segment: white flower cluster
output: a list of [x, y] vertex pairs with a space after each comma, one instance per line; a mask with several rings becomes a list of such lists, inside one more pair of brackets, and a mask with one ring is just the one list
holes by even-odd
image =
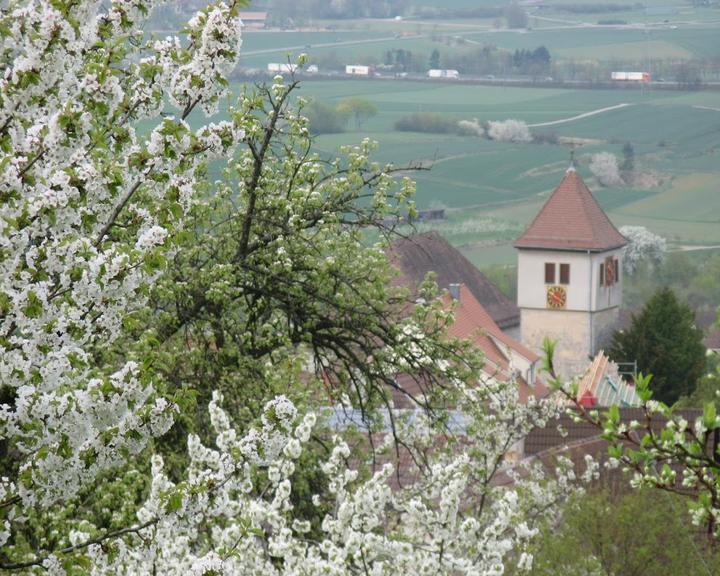
[[624, 186], [624, 182], [620, 173], [617, 157], [613, 154], [609, 152], [600, 152], [592, 155], [589, 167], [591, 171], [598, 181], [602, 186], [611, 187]]
[[[314, 415], [305, 416], [298, 425], [296, 409], [283, 397], [265, 405], [262, 427], [238, 438], [220, 404], [222, 397], [216, 393], [210, 407], [218, 451], [205, 447], [194, 436], [188, 441], [191, 464], [186, 482], [176, 485], [164, 474], [162, 460], [156, 456], [153, 467], [153, 483], [150, 497], [138, 515], [138, 531], [109, 547], [89, 546], [94, 574], [132, 574], [156, 572], [170, 575], [191, 574], [338, 574], [372, 573], [502, 575], [511, 553], [517, 552], [519, 570], [529, 570], [533, 560], [524, 548], [538, 532], [532, 522], [573, 489], [573, 469], [565, 462], [556, 480], [545, 480], [537, 467], [517, 476], [515, 489], [491, 486], [488, 479], [492, 460], [474, 456], [474, 441], [451, 454], [436, 455], [419, 481], [403, 489], [390, 489], [395, 468], [387, 463], [367, 480], [359, 481], [358, 471], [347, 468], [351, 450], [341, 438], [334, 436], [332, 452], [322, 468], [329, 481], [330, 509], [312, 540], [304, 536], [310, 529], [310, 523], [293, 517], [291, 477], [296, 463], [315, 423]], [[486, 496], [487, 510], [475, 508], [480, 492]], [[266, 481], [258, 480], [257, 470], [267, 470]], [[312, 502], [319, 507], [322, 498], [315, 497]]]
[[513, 119], [508, 119], [504, 121], [492, 121], [488, 122], [487, 136], [492, 140], [507, 142], [528, 142], [532, 141], [532, 136], [528, 126], [524, 121]]
[[[153, 436], [164, 433], [171, 424], [173, 405], [158, 397], [139, 366], [130, 361], [98, 366], [93, 359], [123, 336], [125, 318], [144, 304], [148, 285], [154, 282], [173, 229], [180, 227], [195, 195], [195, 181], [208, 159], [227, 154], [242, 139], [242, 127], [228, 122], [192, 130], [182, 119], [196, 106], [211, 110], [226, 86], [221, 77], [235, 61], [240, 43], [240, 22], [234, 7], [219, 3], [194, 18], [188, 47], [176, 39], [149, 44], [138, 31], [153, 4], [144, 0], [82, 1], [67, 3], [11, 0], [1, 15], [0, 42], [3, 63], [0, 81], [0, 266], [0, 384], [13, 391], [14, 401], [0, 407], [0, 437], [10, 439], [21, 460], [18, 478], [2, 482], [11, 499], [20, 495], [24, 504], [45, 505], [71, 497], [101, 471], [140, 451]], [[140, 118], [156, 116], [164, 106], [168, 89], [181, 117], [162, 119], [144, 142], [137, 138], [134, 127]]]

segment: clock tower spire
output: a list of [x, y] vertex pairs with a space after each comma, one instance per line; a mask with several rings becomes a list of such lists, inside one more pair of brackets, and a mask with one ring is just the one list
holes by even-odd
[[608, 340], [617, 321], [622, 298], [621, 259], [626, 240], [618, 231], [596, 201], [575, 168], [573, 156], [563, 179], [526, 230], [513, 244], [518, 251], [518, 304], [521, 314], [521, 341], [530, 348], [540, 352], [545, 336], [557, 342], [554, 363], [559, 375], [566, 379], [582, 373], [589, 361]]

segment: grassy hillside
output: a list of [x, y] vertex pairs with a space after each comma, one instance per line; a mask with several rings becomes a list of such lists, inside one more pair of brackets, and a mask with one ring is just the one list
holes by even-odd
[[[432, 169], [412, 174], [417, 183], [417, 202], [420, 208], [445, 207], [448, 217], [440, 231], [479, 264], [512, 261], [515, 255], [507, 242], [524, 228], [562, 177], [570, 156], [570, 142], [574, 143], [580, 171], [616, 224], [643, 224], [677, 244], [720, 245], [720, 102], [717, 91], [691, 92], [651, 89], [639, 86], [614, 90], [582, 90], [474, 85], [389, 79], [342, 79], [304, 80], [300, 93], [332, 105], [347, 97], [366, 97], [379, 111], [358, 130], [351, 123], [346, 133], [318, 136], [316, 146], [324, 155], [336, 155], [339, 146], [369, 137], [381, 143], [377, 159], [401, 165], [421, 162]], [[694, 66], [720, 61], [720, 11], [712, 7], [695, 7], [670, 0], [647, 0], [647, 10], [638, 6], [612, 13], [582, 13], [563, 5], [598, 4], [597, 0], [527, 4], [529, 30], [506, 30], [503, 18], [470, 19], [453, 16], [452, 10], [498, 6], [494, 0], [413, 0], [402, 19], [310, 20], [299, 30], [245, 32], [241, 66], [265, 69], [268, 62], [281, 62], [303, 51], [316, 58], [333, 56], [337, 62], [383, 61], [386, 50], [407, 49], [423, 60], [436, 48], [443, 60], [447, 55], [470, 53], [486, 43], [511, 51], [547, 46], [553, 62], [605, 63], [604, 75], [608, 69], [644, 68], [658, 78], [668, 62], [692, 61]], [[516, 117], [532, 125], [555, 123], [531, 128], [534, 134], [555, 134], [562, 144], [502, 143], [465, 135], [395, 132], [394, 123], [408, 114], [430, 112], [454, 119], [503, 120]], [[620, 156], [625, 143], [632, 143], [639, 178], [626, 188], [601, 188], [589, 170], [590, 155], [604, 150]], [[413, 19], [423, 5], [446, 11], [443, 19]], [[626, 25], [598, 26], [598, 21], [625, 21]]]
[[[720, 242], [720, 112], [709, 109], [717, 93], [687, 93], [671, 91], [573, 90], [465, 86], [403, 82], [340, 81], [336, 82], [308, 82], [303, 88], [304, 93], [332, 103], [348, 96], [364, 96], [378, 107], [379, 115], [366, 123], [364, 130], [317, 138], [317, 146], [330, 155], [342, 144], [368, 136], [381, 142], [380, 159], [401, 164], [418, 160], [434, 160], [431, 171], [416, 173], [418, 203], [421, 208], [444, 206], [449, 210], [450, 220], [441, 231], [479, 263], [512, 260], [513, 252], [501, 246], [490, 251], [487, 245], [493, 234], [481, 233], [472, 223], [489, 221], [505, 223], [490, 229], [520, 230], [538, 210], [544, 198], [561, 179], [569, 158], [568, 146], [500, 143], [472, 137], [396, 132], [391, 128], [396, 119], [413, 111], [433, 111], [457, 118], [478, 118], [482, 120], [523, 119], [529, 123], [550, 122], [623, 103], [631, 105], [565, 123], [533, 129], [537, 132], [554, 132], [563, 137], [585, 139], [588, 143], [576, 150], [581, 173], [617, 224], [642, 224], [678, 243], [700, 244]], [[599, 187], [588, 168], [590, 154], [607, 150], [620, 156], [624, 143], [630, 142], [635, 149], [637, 169], [660, 180], [660, 185], [615, 189]], [[494, 239], [507, 240], [499, 231]]]

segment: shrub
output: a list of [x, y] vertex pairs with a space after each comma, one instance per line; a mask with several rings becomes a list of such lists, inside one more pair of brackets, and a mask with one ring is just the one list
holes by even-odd
[[321, 134], [340, 133], [344, 131], [348, 120], [348, 115], [329, 105], [319, 101], [315, 100], [308, 103], [303, 109], [303, 114], [308, 118], [309, 124], [309, 129], [312, 134]]
[[532, 138], [530, 131], [527, 125], [524, 121], [513, 119], [509, 119], [504, 121], [492, 121], [488, 123], [488, 127], [487, 134], [490, 139], [499, 141], [516, 142], [530, 142]]
[[458, 124], [457, 120], [449, 117], [443, 116], [439, 114], [430, 112], [418, 112], [400, 118], [395, 124], [395, 129], [399, 131], [433, 133], [455, 133], [458, 129]]
[[457, 122], [457, 133], [462, 136], [475, 136], [480, 137], [484, 136], [485, 132], [481, 123], [476, 119], [470, 120], [461, 120]]
[[544, 133], [536, 133], [532, 134], [533, 142], [540, 144], [550, 144], [554, 145], [559, 144], [559, 137], [557, 133], [553, 132], [546, 132]]

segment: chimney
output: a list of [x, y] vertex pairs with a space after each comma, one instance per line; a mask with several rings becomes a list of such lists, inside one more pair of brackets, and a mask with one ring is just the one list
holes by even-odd
[[459, 301], [460, 299], [460, 284], [456, 283], [451, 283], [448, 287], [449, 292], [453, 300]]

